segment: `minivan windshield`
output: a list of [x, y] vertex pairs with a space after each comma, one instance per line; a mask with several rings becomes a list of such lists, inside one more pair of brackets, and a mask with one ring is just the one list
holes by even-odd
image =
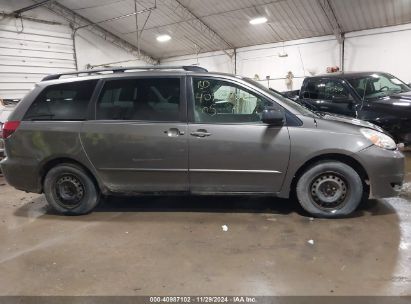
[[407, 92], [411, 91], [411, 88], [403, 82], [397, 78], [389, 74], [383, 73], [373, 73], [373, 74], [355, 78], [348, 79], [348, 81], [354, 89], [363, 100], [367, 100], [372, 99], [381, 98], [395, 94], [400, 93]]
[[254, 86], [255, 86], [274, 97], [274, 98], [279, 100], [288, 106], [292, 108], [297, 111], [303, 115], [313, 117], [318, 117], [320, 116], [316, 113], [288, 98], [267, 88], [263, 85], [249, 78], [243, 78], [243, 80], [244, 80]]

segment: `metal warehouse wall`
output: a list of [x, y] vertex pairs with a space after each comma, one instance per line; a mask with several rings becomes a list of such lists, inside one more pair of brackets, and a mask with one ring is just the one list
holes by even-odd
[[21, 98], [39, 81], [48, 74], [58, 72], [75, 70], [76, 66], [72, 36], [70, 27], [65, 26], [40, 24], [34, 24], [29, 21], [24, 21], [22, 28], [18, 19], [12, 20], [9, 19], [7, 24], [0, 24], [0, 98]]
[[[236, 73], [240, 75], [252, 78], [258, 75], [262, 84], [268, 86], [268, 81], [265, 80], [266, 76], [270, 76], [269, 86], [281, 91], [288, 90], [285, 80], [288, 71], [292, 72], [294, 76], [293, 87], [296, 90], [300, 88], [304, 78], [312, 73], [317, 74], [326, 73], [326, 67], [340, 65], [340, 48], [337, 41], [334, 36], [325, 36], [323, 37], [310, 38], [279, 43], [262, 45], [242, 48], [237, 49], [237, 62]], [[198, 64], [212, 71], [216, 71], [230, 73], [234, 73], [234, 58], [231, 59], [222, 52], [215, 52], [213, 53], [207, 53], [170, 58], [162, 60], [160, 64], [167, 65], [183, 65]], [[284, 53], [288, 55], [285, 57], [279, 55]]]
[[[288, 90], [284, 79], [288, 71], [292, 71], [294, 75], [293, 89], [299, 89], [304, 77], [314, 74], [321, 74], [326, 72], [326, 68], [332, 66], [341, 66], [340, 47], [334, 36], [325, 36], [271, 44], [261, 45], [237, 49], [237, 74], [253, 78], [255, 74], [259, 74], [262, 84], [267, 85], [266, 76], [271, 76], [270, 87], [281, 91]], [[346, 34], [344, 63], [346, 71], [382, 71], [391, 73], [407, 83], [411, 83], [411, 70], [408, 63], [409, 59], [409, 51], [411, 47], [411, 24], [379, 28], [370, 30], [353, 32]], [[222, 52], [214, 52], [168, 58], [160, 61], [162, 65], [180, 65], [199, 64], [212, 71], [234, 73], [234, 61]], [[280, 57], [283, 52], [288, 57]]]

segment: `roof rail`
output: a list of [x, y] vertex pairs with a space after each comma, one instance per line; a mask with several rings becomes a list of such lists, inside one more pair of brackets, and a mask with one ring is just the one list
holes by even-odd
[[42, 81], [55, 80], [60, 78], [61, 76], [74, 75], [80, 76], [80, 74], [95, 74], [105, 72], [121, 73], [123, 72], [135, 70], [182, 70], [194, 72], [208, 72], [208, 70], [202, 67], [193, 65], [191, 66], [145, 66], [123, 67], [118, 67], [98, 69], [81, 70], [79, 71], [63, 73], [49, 75], [43, 78]]

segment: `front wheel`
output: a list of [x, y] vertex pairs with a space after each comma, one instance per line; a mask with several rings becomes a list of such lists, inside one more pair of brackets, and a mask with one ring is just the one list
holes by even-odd
[[47, 174], [44, 181], [44, 192], [48, 203], [58, 212], [67, 215], [77, 215], [86, 214], [92, 211], [97, 205], [100, 199], [100, 192], [93, 180], [81, 167], [71, 164], [60, 164], [50, 170]]
[[298, 200], [304, 209], [311, 214], [317, 217], [333, 218], [346, 216], [352, 213], [358, 206], [362, 200], [364, 192], [363, 183], [358, 173], [350, 166], [337, 161], [327, 161], [316, 164], [303, 173], [298, 181], [296, 191]]

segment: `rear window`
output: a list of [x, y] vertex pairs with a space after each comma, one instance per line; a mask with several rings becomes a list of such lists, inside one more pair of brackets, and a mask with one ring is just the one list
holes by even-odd
[[107, 81], [103, 88], [97, 104], [97, 119], [102, 120], [126, 120], [149, 121], [180, 121], [180, 78], [140, 78], [138, 79], [128, 79]]
[[72, 121], [87, 120], [88, 106], [94, 90], [97, 80], [87, 81], [75, 82], [53, 85], [47, 87], [43, 90], [30, 107], [23, 120], [49, 120]]

